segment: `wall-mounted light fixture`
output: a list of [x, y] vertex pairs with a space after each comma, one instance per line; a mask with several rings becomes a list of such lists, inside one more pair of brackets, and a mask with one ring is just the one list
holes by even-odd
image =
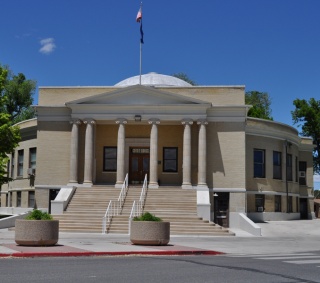
[[216, 197], [219, 195], [216, 193], [214, 193], [213, 196]]
[[141, 122], [141, 115], [135, 115], [134, 118], [135, 122]]

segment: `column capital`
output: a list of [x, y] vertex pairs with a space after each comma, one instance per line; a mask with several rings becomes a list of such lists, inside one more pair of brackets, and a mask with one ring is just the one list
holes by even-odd
[[70, 124], [74, 124], [79, 125], [83, 122], [79, 119], [73, 119], [69, 121]]
[[157, 125], [160, 124], [160, 120], [156, 118], [152, 118], [148, 120], [148, 122], [150, 125], [153, 124]]
[[184, 119], [181, 121], [182, 125], [188, 125], [186, 124], [191, 125], [193, 124], [193, 120], [191, 119], [185, 118], [187, 119]]
[[199, 119], [198, 121], [197, 119], [197, 124], [200, 125], [208, 125], [208, 121], [205, 119]]
[[89, 119], [84, 119], [83, 122], [85, 124], [92, 124], [92, 125], [96, 124], [96, 121], [94, 119], [88, 118]]
[[117, 124], [127, 124], [127, 119], [123, 118], [117, 118], [115, 122]]

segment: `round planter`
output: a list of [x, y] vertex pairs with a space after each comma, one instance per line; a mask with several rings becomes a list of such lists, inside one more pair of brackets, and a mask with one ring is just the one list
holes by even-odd
[[131, 221], [130, 239], [133, 244], [140, 245], [168, 245], [170, 238], [170, 223], [168, 222], [141, 221], [140, 221]]
[[59, 234], [59, 220], [33, 220], [17, 219], [15, 222], [15, 241], [18, 245], [29, 246], [49, 246], [54, 245], [58, 242]]

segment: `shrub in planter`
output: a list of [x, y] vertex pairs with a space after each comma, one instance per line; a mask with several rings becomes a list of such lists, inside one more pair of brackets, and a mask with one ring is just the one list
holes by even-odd
[[24, 219], [17, 219], [15, 222], [15, 241], [18, 245], [33, 246], [47, 246], [54, 245], [58, 242], [59, 234], [59, 220], [53, 220], [51, 215], [46, 212], [42, 212], [41, 210], [34, 210]]
[[148, 212], [147, 212], [139, 216], [134, 218], [131, 222], [130, 239], [133, 244], [140, 245], [168, 245], [170, 238], [170, 222], [164, 222], [159, 218], [155, 216]]

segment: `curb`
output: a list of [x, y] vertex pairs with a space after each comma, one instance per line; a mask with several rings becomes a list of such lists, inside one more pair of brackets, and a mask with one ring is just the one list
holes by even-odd
[[197, 250], [191, 251], [135, 251], [113, 252], [65, 252], [67, 253], [60, 252], [56, 253], [52, 252], [34, 253], [14, 253], [8, 254], [0, 253], [0, 258], [9, 257], [15, 257], [19, 258], [26, 257], [81, 257], [88, 256], [86, 257], [93, 256], [125, 256], [138, 255], [161, 256], [172, 256], [177, 255], [175, 256], [200, 255], [212, 255], [210, 256], [226, 254], [222, 252], [203, 250], [205, 251]]

